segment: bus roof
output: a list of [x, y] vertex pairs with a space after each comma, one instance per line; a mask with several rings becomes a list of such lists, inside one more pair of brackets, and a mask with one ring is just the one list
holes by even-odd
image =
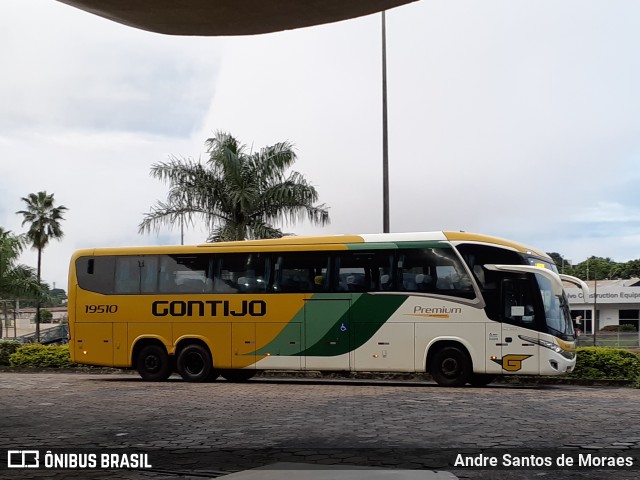
[[[392, 233], [348, 235], [304, 236], [287, 236], [276, 239], [267, 239], [208, 243], [195, 245], [197, 249], [228, 250], [240, 249], [245, 251], [257, 248], [268, 250], [286, 249], [303, 250], [308, 246], [316, 246], [323, 250], [334, 249], [347, 249], [349, 245], [357, 246], [364, 249], [366, 244], [387, 244], [390, 248], [396, 243], [409, 243], [449, 241], [455, 244], [472, 242], [497, 245], [509, 248], [519, 252], [532, 254], [540, 257], [549, 258], [544, 252], [519, 243], [497, 237], [467, 232], [438, 231], [426, 232]], [[188, 250], [193, 252], [194, 246], [174, 246], [122, 247], [110, 247], [95, 249], [85, 249], [75, 254], [91, 255], [95, 253], [106, 254], [120, 254], [165, 253], [176, 254], [183, 253]]]
[[244, 241], [226, 242], [199, 244], [198, 247], [208, 247], [212, 248], [227, 247], [267, 246], [322, 245], [338, 244], [337, 245], [365, 243], [389, 243], [402, 242], [449, 241], [457, 243], [468, 242], [493, 244], [508, 247], [522, 253], [528, 253], [547, 258], [547, 253], [520, 243], [496, 237], [474, 233], [446, 231], [432, 231], [427, 232], [390, 233], [349, 235], [307, 236], [287, 236], [276, 239], [248, 240]]

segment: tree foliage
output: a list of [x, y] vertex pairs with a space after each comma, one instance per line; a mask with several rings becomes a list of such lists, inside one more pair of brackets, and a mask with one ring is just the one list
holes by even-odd
[[19, 342], [14, 340], [0, 340], [0, 366], [6, 366], [10, 365], [10, 356], [17, 351], [18, 348], [23, 345]]
[[554, 261], [559, 271], [571, 275], [575, 276], [583, 280], [588, 280], [621, 279], [640, 278], [640, 259], [620, 263], [615, 261], [609, 257], [602, 257], [592, 256], [580, 263], [573, 265], [560, 254], [555, 252], [549, 253]]
[[297, 158], [290, 142], [281, 142], [253, 153], [228, 133], [218, 132], [206, 141], [209, 158], [205, 164], [195, 160], [171, 157], [168, 162], [153, 164], [150, 175], [170, 185], [166, 201], [157, 201], [138, 227], [141, 233], [159, 229], [161, 225], [176, 226], [184, 222], [194, 224], [197, 219], [204, 221], [209, 230], [209, 241], [237, 240], [281, 237], [284, 233], [273, 225], [279, 222], [294, 223], [305, 218], [315, 224], [323, 225], [329, 222], [329, 215], [325, 205], [316, 205], [318, 194], [315, 188], [298, 172], [288, 170]]
[[17, 263], [20, 256], [26, 244], [24, 236], [13, 234], [11, 231], [5, 230], [0, 226], [0, 298], [5, 299], [10, 299], [23, 296], [32, 297], [38, 297], [42, 292], [34, 269], [25, 265]]
[[46, 191], [41, 191], [36, 194], [32, 193], [21, 199], [26, 204], [26, 209], [16, 212], [24, 216], [22, 225], [28, 224], [28, 230], [26, 234], [26, 239], [39, 254], [49, 243], [51, 239], [60, 239], [64, 236], [60, 222], [64, 219], [63, 215], [67, 208], [63, 206], [54, 206], [54, 194], [47, 195]]

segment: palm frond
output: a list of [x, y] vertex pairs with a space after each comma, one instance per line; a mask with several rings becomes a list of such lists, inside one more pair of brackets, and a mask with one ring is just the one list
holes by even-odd
[[273, 222], [286, 221], [293, 223], [307, 219], [322, 226], [329, 222], [328, 209], [323, 205], [315, 205], [319, 197], [316, 189], [297, 172], [287, 174], [287, 170], [297, 159], [293, 144], [287, 141], [263, 148], [256, 152], [250, 151], [229, 133], [218, 131], [205, 142], [209, 158], [205, 164], [185, 158], [170, 157], [168, 161], [152, 165], [150, 175], [168, 184], [169, 190], [165, 202], [158, 201], [144, 217], [139, 226], [140, 233], [158, 229], [163, 225], [173, 226], [181, 219], [188, 218], [190, 223], [200, 219], [208, 225], [211, 241], [278, 237], [283, 235], [280, 229], [272, 225]]

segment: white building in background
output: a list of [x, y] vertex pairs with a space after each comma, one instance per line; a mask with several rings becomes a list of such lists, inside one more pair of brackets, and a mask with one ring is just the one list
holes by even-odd
[[[6, 310], [6, 317], [2, 310], [0, 310], [0, 324], [2, 327], [0, 334], [0, 338], [4, 338], [9, 339], [28, 334], [34, 333], [36, 329], [35, 320], [36, 312], [36, 308], [32, 307], [20, 308], [14, 312], [13, 308]], [[48, 328], [56, 326], [61, 323], [66, 323], [68, 317], [67, 312], [67, 306], [62, 306], [58, 307], [42, 307], [41, 310], [48, 310], [52, 315], [51, 323], [40, 323], [41, 331]]]
[[[599, 329], [609, 325], [622, 325], [627, 324], [634, 325], [637, 332], [640, 328], [640, 278], [623, 280], [602, 280], [586, 282], [589, 287], [589, 298], [585, 299], [581, 290], [565, 284], [565, 288], [570, 305], [572, 316], [575, 320], [578, 316], [582, 317], [584, 334], [593, 334], [593, 318], [599, 318]], [[597, 309], [597, 316], [594, 314]]]

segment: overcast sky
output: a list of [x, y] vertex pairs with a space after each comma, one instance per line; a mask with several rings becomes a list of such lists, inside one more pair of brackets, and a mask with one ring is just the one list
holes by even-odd
[[[304, 223], [283, 228], [299, 234], [380, 232], [382, 228], [382, 156], [380, 15], [317, 27], [260, 36], [223, 38], [173, 37], [135, 30], [51, 0], [2, 0], [0, 18], [0, 226], [18, 233], [26, 230], [16, 212], [24, 207], [19, 197], [42, 190], [55, 194], [56, 202], [69, 208], [64, 223], [65, 238], [44, 250], [43, 280], [66, 289], [69, 256], [78, 247], [180, 243], [179, 230], [163, 229], [159, 234], [139, 235], [136, 227], [155, 200], [165, 198], [166, 187], [149, 176], [150, 166], [173, 155], [205, 159], [204, 141], [217, 130], [228, 131], [254, 149], [287, 139], [295, 144], [299, 158], [295, 168], [317, 187], [322, 201], [330, 207], [331, 225], [322, 229]], [[391, 231], [465, 230], [505, 237], [561, 254], [577, 263], [591, 255], [608, 256], [619, 262], [640, 258], [640, 2], [633, 0], [514, 1], [510, 0], [424, 0], [387, 12]], [[203, 243], [207, 232], [198, 227], [187, 232], [187, 243]], [[35, 266], [35, 253], [28, 251], [20, 261]]]

